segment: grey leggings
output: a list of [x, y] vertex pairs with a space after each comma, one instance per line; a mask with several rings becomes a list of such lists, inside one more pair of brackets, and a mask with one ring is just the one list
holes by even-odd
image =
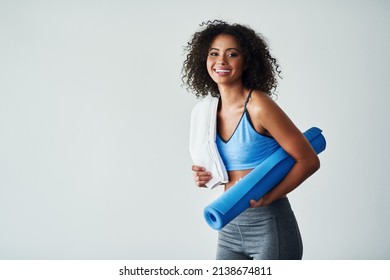
[[282, 198], [267, 206], [255, 208], [249, 208], [220, 230], [218, 236], [218, 243], [216, 259], [220, 260], [225, 259], [239, 259], [246, 260], [253, 259], [257, 260], [266, 259], [270, 260], [281, 259], [302, 259], [303, 249], [301, 237], [297, 223], [289, 202], [287, 198]]

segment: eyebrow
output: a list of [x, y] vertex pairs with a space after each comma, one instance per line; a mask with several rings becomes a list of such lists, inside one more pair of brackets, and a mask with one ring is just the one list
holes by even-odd
[[[228, 48], [225, 50], [234, 50], [238, 52], [241, 52], [236, 48]], [[220, 51], [220, 49], [216, 48], [210, 48], [209, 51], [213, 50], [217, 50]]]

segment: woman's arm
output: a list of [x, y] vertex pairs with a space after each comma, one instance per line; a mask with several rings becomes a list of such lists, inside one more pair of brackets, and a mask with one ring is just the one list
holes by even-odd
[[320, 166], [319, 158], [307, 140], [301, 132], [283, 111], [269, 96], [264, 93], [258, 91], [253, 93], [250, 104], [248, 104], [248, 110], [251, 116], [252, 122], [256, 130], [261, 133], [269, 133], [279, 144], [296, 162], [291, 170], [283, 180], [274, 188], [261, 199], [258, 201], [253, 200], [250, 202], [252, 207], [255, 207], [268, 205], [292, 191], [316, 171]]

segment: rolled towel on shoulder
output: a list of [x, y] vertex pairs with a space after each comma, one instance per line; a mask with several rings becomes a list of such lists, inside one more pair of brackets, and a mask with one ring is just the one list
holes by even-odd
[[[214, 229], [219, 230], [244, 211], [249, 208], [251, 199], [258, 200], [266, 194], [284, 178], [292, 168], [295, 162], [293, 158], [280, 147], [276, 151], [239, 181], [231, 188], [225, 192], [218, 198], [210, 204], [204, 208], [204, 216], [208, 224]], [[316, 153], [318, 154], [325, 150], [326, 142], [321, 130], [315, 126], [303, 133], [312, 146]]]

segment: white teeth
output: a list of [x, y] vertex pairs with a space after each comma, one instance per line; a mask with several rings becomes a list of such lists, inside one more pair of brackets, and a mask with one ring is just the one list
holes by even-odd
[[230, 70], [222, 69], [216, 69], [215, 71], [218, 73], [223, 72], [221, 73], [226, 73], [230, 72]]

